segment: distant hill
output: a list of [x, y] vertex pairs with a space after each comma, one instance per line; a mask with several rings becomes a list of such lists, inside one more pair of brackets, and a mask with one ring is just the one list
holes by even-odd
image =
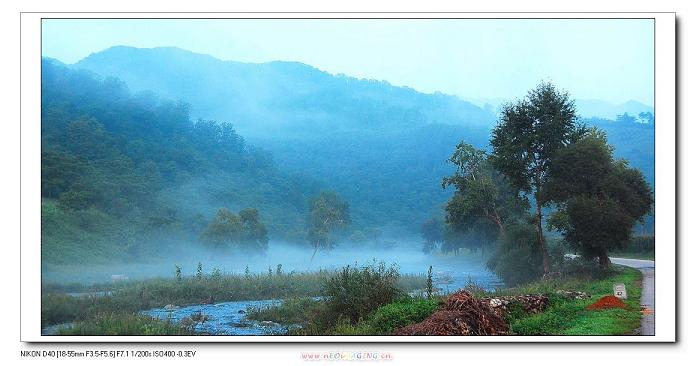
[[626, 113], [630, 115], [637, 116], [642, 112], [648, 112], [654, 114], [654, 108], [636, 101], [632, 100], [617, 105], [601, 100], [584, 100], [576, 100], [576, 106], [579, 114], [584, 117], [589, 118], [594, 117], [608, 119], [614, 119], [619, 115]]
[[340, 75], [333, 75], [302, 63], [280, 61], [256, 64], [226, 61], [176, 48], [158, 48], [146, 49], [118, 46], [91, 55], [71, 66], [80, 69], [86, 69], [104, 77], [114, 76], [124, 81], [134, 92], [152, 90], [166, 98], [181, 99], [192, 104], [192, 116], [232, 122], [240, 133], [248, 137], [263, 136], [306, 137], [310, 134], [357, 130], [386, 131], [420, 126], [431, 123], [442, 123], [454, 125], [489, 125], [496, 119], [493, 113], [455, 97], [439, 93], [423, 94], [409, 88], [393, 86], [383, 81], [358, 79]]
[[[116, 77], [124, 81], [132, 91], [146, 93], [151, 90], [163, 97], [185, 101], [190, 104], [192, 117], [232, 122], [239, 133], [256, 145], [272, 152], [274, 161], [286, 171], [314, 177], [325, 187], [336, 190], [350, 201], [354, 221], [358, 226], [390, 228], [395, 232], [407, 230], [417, 231], [421, 223], [432, 216], [441, 215], [441, 209], [451, 193], [441, 189], [439, 181], [453, 170], [446, 162], [457, 142], [462, 140], [487, 150], [491, 127], [495, 124], [498, 99], [479, 99], [479, 106], [456, 97], [439, 93], [424, 94], [409, 88], [393, 86], [386, 82], [331, 74], [301, 63], [281, 61], [257, 64], [226, 61], [176, 48], [143, 49], [128, 47], [113, 47], [91, 55], [70, 67], [89, 71], [103, 77]], [[577, 102], [579, 113], [590, 124], [607, 130], [609, 142], [616, 146], [616, 154], [643, 170], [649, 181], [654, 183], [653, 124], [615, 123], [616, 115], [626, 113], [637, 115], [640, 111], [653, 109], [636, 102], [628, 102], [618, 106], [606, 102], [581, 100]]]
[[[593, 99], [575, 99], [577, 114], [586, 119], [595, 118], [614, 120], [619, 115], [626, 113], [633, 116], [637, 116], [642, 112], [648, 112], [654, 115], [654, 108], [639, 102], [632, 100], [619, 104], [614, 104], [606, 101]], [[482, 108], [490, 110], [498, 114], [501, 104], [511, 101], [503, 98], [466, 98], [464, 99]]]

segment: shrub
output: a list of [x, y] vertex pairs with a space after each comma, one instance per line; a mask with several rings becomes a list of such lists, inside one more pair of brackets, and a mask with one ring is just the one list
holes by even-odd
[[494, 272], [509, 286], [513, 286], [539, 279], [543, 272], [542, 265], [542, 258], [537, 245], [537, 237], [535, 229], [531, 224], [515, 224], [507, 227], [505, 235], [501, 237], [497, 245], [495, 253], [488, 262], [488, 267]]
[[345, 318], [356, 324], [361, 318], [365, 318], [380, 306], [394, 301], [402, 292], [397, 286], [399, 275], [398, 269], [394, 264], [388, 267], [382, 262], [373, 262], [362, 267], [354, 266], [345, 266], [335, 274], [327, 279], [324, 284], [323, 292], [327, 299], [327, 305], [330, 313], [334, 314], [334, 319]]

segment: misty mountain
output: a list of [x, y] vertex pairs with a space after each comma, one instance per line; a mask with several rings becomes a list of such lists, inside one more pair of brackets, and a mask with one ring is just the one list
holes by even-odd
[[[446, 162], [457, 142], [462, 140], [487, 150], [490, 131], [496, 120], [495, 100], [488, 100], [480, 107], [455, 97], [439, 93], [426, 94], [380, 81], [359, 79], [327, 73], [305, 64], [279, 61], [259, 64], [226, 61], [176, 48], [143, 49], [128, 47], [113, 47], [90, 56], [69, 67], [90, 71], [102, 77], [115, 77], [124, 81], [130, 89], [144, 96], [153, 93], [190, 104], [192, 117], [231, 122], [243, 137], [272, 153], [274, 161], [285, 171], [316, 178], [323, 187], [335, 190], [350, 202], [356, 227], [377, 226], [392, 232], [415, 231], [429, 217], [442, 215], [441, 209], [451, 193], [440, 188], [441, 178], [453, 170]], [[583, 116], [601, 114], [610, 118], [586, 118], [587, 123], [605, 130], [619, 157], [625, 158], [644, 172], [649, 182], [654, 183], [654, 158], [648, 146], [653, 146], [654, 126], [637, 123], [613, 123], [617, 114], [642, 110], [646, 107], [631, 101], [619, 107], [600, 101], [578, 101], [578, 108]]]
[[278, 61], [258, 64], [226, 61], [176, 48], [160, 48], [146, 49], [118, 46], [91, 55], [75, 64], [74, 68], [89, 70], [103, 77], [115, 76], [124, 81], [134, 92], [153, 91], [165, 98], [180, 99], [191, 104], [193, 117], [228, 121], [234, 123], [238, 131], [248, 137], [291, 137], [302, 138], [334, 132], [358, 130], [375, 130], [384, 131], [423, 126], [430, 123], [443, 123], [462, 126], [489, 125], [495, 120], [494, 114], [455, 97], [439, 93], [423, 94], [409, 88], [393, 86], [383, 81], [358, 79], [342, 75], [333, 75], [302, 63]]
[[[612, 120], [625, 113], [632, 116], [637, 116], [643, 112], [648, 112], [654, 115], [654, 108], [639, 102], [632, 100], [620, 104], [616, 104], [601, 100], [593, 99], [576, 99], [575, 102], [577, 114], [583, 118], [590, 119], [595, 118]], [[512, 101], [502, 98], [466, 98], [464, 99], [482, 108], [498, 113], [502, 104]]]
[[643, 112], [648, 112], [654, 115], [654, 108], [639, 102], [632, 100], [619, 104], [613, 104], [602, 100], [580, 99], [576, 101], [576, 107], [579, 114], [586, 118], [593, 118], [614, 119], [619, 115], [626, 113], [633, 116], [637, 116]]

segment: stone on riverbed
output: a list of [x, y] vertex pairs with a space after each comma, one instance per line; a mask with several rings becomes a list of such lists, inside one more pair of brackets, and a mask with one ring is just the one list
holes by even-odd
[[260, 326], [269, 327], [280, 327], [281, 325], [275, 322], [271, 321], [260, 321], [259, 324]]

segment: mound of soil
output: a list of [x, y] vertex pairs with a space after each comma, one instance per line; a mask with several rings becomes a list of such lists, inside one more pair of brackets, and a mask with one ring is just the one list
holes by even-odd
[[587, 310], [596, 310], [616, 308], [626, 308], [626, 304], [620, 299], [612, 295], [608, 295], [601, 298], [592, 304], [586, 307]]
[[394, 331], [393, 335], [508, 335], [509, 328], [504, 319], [484, 300], [475, 299], [468, 291], [460, 290], [446, 299], [443, 307], [421, 322], [403, 327]]

